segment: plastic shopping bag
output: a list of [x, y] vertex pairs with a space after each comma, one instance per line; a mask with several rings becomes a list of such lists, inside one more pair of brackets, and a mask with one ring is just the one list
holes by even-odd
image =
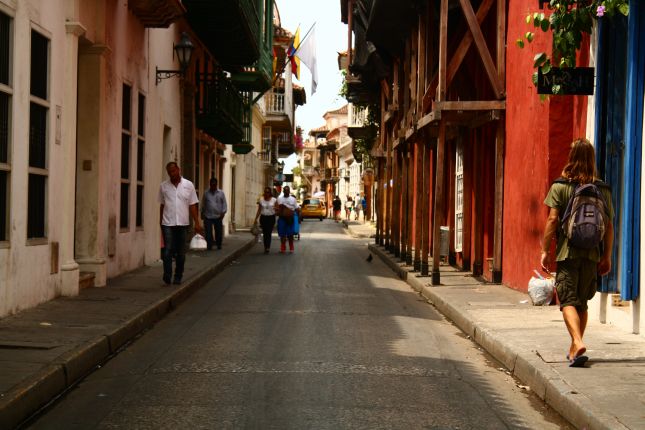
[[261, 230], [257, 223], [254, 223], [251, 228], [250, 231], [252, 235], [257, 236], [260, 234], [261, 234]]
[[555, 279], [552, 277], [544, 277], [539, 274], [539, 272], [535, 271], [536, 275], [531, 278], [528, 284], [528, 294], [534, 306], [548, 306], [552, 301], [554, 294]]
[[189, 246], [191, 251], [192, 250], [206, 250], [207, 248], [207, 243], [203, 236], [199, 234], [196, 234], [191, 240]]

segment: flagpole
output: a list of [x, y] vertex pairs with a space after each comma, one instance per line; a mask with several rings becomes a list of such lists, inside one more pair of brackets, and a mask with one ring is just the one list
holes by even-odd
[[[287, 56], [286, 61], [282, 66], [280, 70], [274, 78], [271, 87], [272, 89], [279, 77], [284, 71], [287, 65], [290, 64], [290, 58], [296, 55], [302, 44], [306, 39], [309, 35], [313, 28], [317, 22], [314, 22], [303, 38], [298, 45], [294, 52], [293, 56]], [[256, 98], [252, 100], [251, 105], [254, 105], [268, 90], [263, 93], [258, 94]]]

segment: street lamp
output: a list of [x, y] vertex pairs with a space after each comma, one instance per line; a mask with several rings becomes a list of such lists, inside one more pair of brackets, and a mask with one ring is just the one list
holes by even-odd
[[194, 46], [186, 32], [182, 32], [180, 43], [174, 45], [173, 49], [179, 61], [180, 69], [178, 70], [161, 70], [156, 67], [156, 85], [158, 85], [161, 80], [176, 76], [183, 76], [190, 62]]

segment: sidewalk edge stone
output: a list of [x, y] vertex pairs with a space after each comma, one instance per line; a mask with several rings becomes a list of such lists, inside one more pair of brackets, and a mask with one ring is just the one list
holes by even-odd
[[[423, 284], [416, 276], [412, 275], [403, 279], [416, 291], [423, 295], [427, 299], [447, 318], [482, 347], [496, 359], [506, 366], [512, 374], [524, 383], [530, 386], [533, 391], [556, 411], [578, 428], [593, 430], [622, 429], [628, 429], [614, 417], [599, 411], [586, 396], [572, 393], [572, 389], [561, 376], [537, 357], [531, 357], [528, 353], [515, 352], [512, 345], [507, 345], [489, 330], [479, 324], [465, 311], [447, 302], [434, 291], [443, 287], [430, 287]], [[371, 244], [368, 247], [370, 251], [376, 254], [391, 268], [398, 274], [405, 269], [397, 264], [390, 255], [377, 245]]]

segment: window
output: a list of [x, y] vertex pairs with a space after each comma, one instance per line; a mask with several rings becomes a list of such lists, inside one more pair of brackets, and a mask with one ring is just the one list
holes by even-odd
[[456, 150], [455, 189], [455, 252], [462, 252], [463, 244], [463, 204], [464, 200], [463, 161], [463, 144], [458, 141]]
[[32, 29], [31, 36], [31, 62], [30, 89], [31, 97], [29, 119], [29, 155], [27, 237], [29, 239], [46, 238], [47, 234], [46, 222], [47, 216], [47, 191], [48, 185], [47, 146], [48, 122], [50, 105], [48, 100], [49, 64], [49, 40]]
[[130, 198], [130, 163], [131, 123], [131, 87], [124, 83], [122, 93], [122, 128], [121, 151], [121, 173], [120, 196], [120, 228], [126, 231], [129, 227], [129, 216], [130, 210], [129, 206]]
[[138, 101], [138, 123], [137, 156], [137, 180], [136, 203], [135, 222], [137, 227], [143, 227], [143, 207], [144, 185], [145, 152], [145, 107], [146, 99], [143, 94], [139, 94]]
[[10, 76], [11, 52], [11, 18], [0, 12], [0, 241], [6, 241], [9, 239], [8, 234], [9, 212], [9, 189], [10, 169], [11, 171], [9, 148], [11, 116], [11, 102], [12, 92]]

